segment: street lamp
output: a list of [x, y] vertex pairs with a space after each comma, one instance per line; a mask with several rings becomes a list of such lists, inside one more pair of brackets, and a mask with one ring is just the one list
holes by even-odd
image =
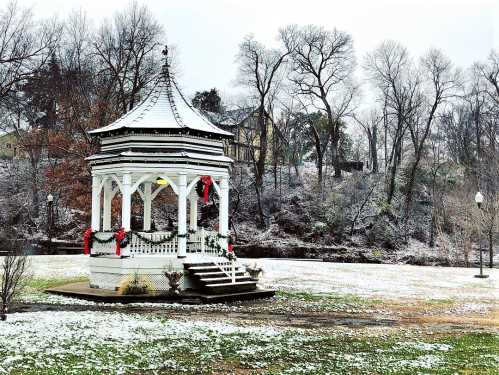
[[53, 217], [53, 202], [54, 198], [52, 194], [48, 194], [47, 197], [47, 231], [49, 243], [49, 250], [51, 253], [52, 249], [52, 237]]
[[[483, 274], [483, 257], [481, 243], [480, 232], [479, 235], [479, 251], [480, 269], [480, 273], [479, 275], [475, 275], [476, 278], [486, 278], [489, 276]], [[480, 191], [478, 191], [475, 196], [475, 201], [477, 205], [477, 206], [480, 210], [484, 199], [484, 198]]]

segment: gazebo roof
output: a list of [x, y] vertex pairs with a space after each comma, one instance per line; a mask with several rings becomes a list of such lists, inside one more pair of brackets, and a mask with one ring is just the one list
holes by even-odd
[[137, 130], [166, 130], [182, 132], [185, 130], [190, 130], [220, 137], [233, 137], [232, 133], [220, 129], [213, 124], [196, 109], [190, 105], [183, 95], [174, 79], [170, 74], [165, 49], [165, 56], [166, 62], [163, 67], [162, 71], [155, 80], [153, 88], [147, 97], [138, 105], [117, 120], [110, 124], [101, 128], [90, 131], [91, 134], [99, 135], [124, 129]]

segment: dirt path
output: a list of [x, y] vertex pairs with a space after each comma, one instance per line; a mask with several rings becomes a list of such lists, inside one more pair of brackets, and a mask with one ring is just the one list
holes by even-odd
[[184, 308], [179, 310], [173, 307], [146, 305], [78, 305], [38, 304], [20, 304], [13, 308], [15, 312], [54, 311], [100, 311], [129, 313], [159, 316], [176, 319], [185, 319], [226, 321], [246, 325], [269, 325], [299, 328], [328, 328], [338, 326], [353, 328], [377, 327], [432, 326], [446, 327], [449, 331], [467, 328], [492, 330], [499, 333], [499, 306], [493, 306], [480, 312], [460, 310], [458, 305], [450, 309], [440, 308], [429, 310], [423, 306], [415, 304], [411, 306], [406, 304], [387, 304], [381, 314], [376, 311], [371, 313], [355, 312], [292, 312], [280, 313], [248, 311], [243, 306], [232, 312], [218, 311], [197, 311]]

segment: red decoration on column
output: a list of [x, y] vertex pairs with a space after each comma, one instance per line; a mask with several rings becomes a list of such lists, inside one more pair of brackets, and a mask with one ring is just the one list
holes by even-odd
[[123, 227], [122, 227], [115, 233], [116, 245], [116, 254], [117, 256], [121, 256], [121, 241], [123, 241], [125, 239], [126, 235], [126, 233]]
[[90, 242], [92, 238], [93, 232], [91, 228], [89, 228], [84, 232], [83, 236], [84, 244], [84, 255], [89, 255], [90, 253]]
[[228, 241], [228, 252], [233, 252], [233, 241], [231, 236], [229, 236]]
[[209, 189], [213, 182], [211, 177], [209, 176], [203, 176], [202, 175], [201, 180], [204, 186], [203, 195], [203, 199], [205, 204], [208, 203], [209, 197]]

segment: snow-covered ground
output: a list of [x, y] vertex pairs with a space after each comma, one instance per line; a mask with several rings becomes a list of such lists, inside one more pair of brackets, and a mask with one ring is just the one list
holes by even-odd
[[378, 297], [395, 298], [472, 299], [499, 300], [499, 269], [485, 269], [485, 273], [491, 275], [486, 279], [479, 279], [472, 277], [478, 273], [478, 269], [464, 268], [400, 265], [332, 263], [305, 261], [281, 260], [259, 260], [265, 272], [263, 278], [265, 284], [276, 288], [293, 289], [327, 293], [334, 292]]
[[[325, 293], [355, 294], [362, 296], [393, 298], [423, 298], [469, 300], [477, 299], [484, 300], [499, 300], [499, 269], [485, 269], [485, 273], [491, 276], [487, 279], [479, 279], [472, 277], [478, 273], [478, 269], [464, 268], [397, 265], [330, 263], [321, 262], [277, 259], [240, 259], [241, 264], [252, 264], [256, 262], [265, 270], [261, 281], [263, 285], [274, 288]], [[37, 277], [63, 277], [88, 275], [88, 258], [81, 255], [69, 255], [67, 256], [31, 256], [31, 267], [33, 275]]]

